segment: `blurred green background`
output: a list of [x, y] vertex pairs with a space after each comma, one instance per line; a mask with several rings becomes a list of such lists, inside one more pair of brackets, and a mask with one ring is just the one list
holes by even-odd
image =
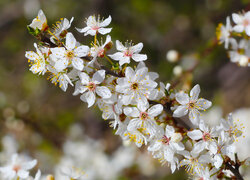
[[[71, 124], [77, 123], [85, 128], [85, 133], [91, 138], [105, 141], [105, 152], [109, 154], [122, 145], [120, 137], [114, 135], [108, 124], [101, 119], [101, 114], [97, 108], [87, 109], [87, 105], [80, 101], [79, 97], [72, 96], [73, 88], [69, 88], [66, 94], [43, 77], [32, 74], [29, 70], [28, 63], [24, 56], [26, 50], [34, 50], [33, 44], [36, 40], [28, 33], [26, 27], [37, 14], [40, 7], [45, 12], [49, 26], [61, 18], [67, 18], [76, 17], [70, 30], [82, 44], [88, 43], [91, 39], [77, 32], [74, 27], [85, 27], [85, 19], [90, 15], [99, 14], [104, 17], [111, 15], [112, 19], [111, 27], [113, 27], [111, 34], [113, 42], [117, 39], [122, 41], [131, 40], [135, 43], [144, 42], [144, 47], [142, 52], [148, 54], [148, 59], [146, 63], [151, 71], [157, 71], [160, 75], [160, 80], [164, 82], [170, 82], [177, 78], [173, 74], [173, 68], [179, 63], [185, 70], [195, 59], [200, 62], [193, 74], [186, 77], [185, 81], [188, 85], [200, 83], [202, 91], [202, 96], [213, 101], [217, 105], [221, 106], [225, 114], [242, 107], [250, 107], [250, 73], [249, 68], [243, 68], [229, 62], [224, 46], [215, 46], [215, 31], [217, 24], [221, 22], [225, 24], [226, 17], [235, 12], [250, 10], [250, 0], [244, 0], [39, 0], [0, 0], [0, 107], [1, 113], [0, 118], [0, 138], [9, 133], [16, 138], [20, 144], [20, 151], [28, 151], [35, 156], [37, 150], [46, 152], [52, 156], [52, 162], [56, 162], [62, 153], [62, 145], [67, 136], [68, 129]], [[144, 176], [134, 165], [119, 176], [123, 179], [185, 179], [182, 171], [173, 175], [168, 175], [163, 172], [167, 169], [155, 161], [158, 170], [149, 176]], [[182, 62], [177, 63], [169, 63], [166, 59], [166, 54], [169, 49], [176, 49], [181, 55]], [[144, 151], [143, 147], [138, 151]]]

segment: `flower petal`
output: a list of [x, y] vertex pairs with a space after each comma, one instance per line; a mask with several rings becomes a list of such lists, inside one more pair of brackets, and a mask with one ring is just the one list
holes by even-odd
[[176, 117], [180, 117], [184, 116], [188, 113], [188, 109], [186, 105], [180, 105], [182, 106], [178, 106], [176, 110], [173, 112], [173, 116]]
[[148, 112], [149, 116], [154, 117], [155, 117], [161, 114], [163, 110], [163, 106], [160, 104], [156, 104], [158, 105], [153, 105], [152, 107], [148, 109]]
[[86, 72], [83, 72], [79, 73], [79, 75], [81, 82], [83, 85], [87, 85], [90, 81], [90, 79], [88, 75], [89, 74], [84, 73]]
[[122, 52], [127, 50], [128, 49], [124, 46], [123, 45], [119, 40], [116, 40], [116, 47], [118, 51], [122, 51]]
[[104, 35], [111, 32], [112, 28], [99, 28], [98, 31], [100, 34]]
[[112, 94], [111, 93], [109, 89], [107, 87], [103, 86], [97, 86], [96, 89], [96, 93], [100, 96], [105, 99], [110, 98]]
[[88, 108], [92, 106], [94, 106], [92, 105], [96, 102], [95, 101], [96, 98], [94, 93], [90, 91], [86, 92], [86, 93], [81, 95], [80, 98], [81, 100], [88, 103]]
[[197, 105], [199, 110], [205, 110], [209, 108], [210, 106], [211, 108], [212, 103], [209, 101], [205, 99], [201, 98], [197, 101], [196, 105]]
[[95, 72], [92, 78], [92, 79], [94, 82], [94, 83], [98, 84], [102, 83], [105, 78], [105, 70], [97, 70], [99, 71]]
[[110, 15], [109, 16], [109, 17], [104, 20], [104, 21], [100, 23], [100, 27], [104, 27], [108, 26], [111, 22], [112, 19]]
[[190, 131], [186, 134], [193, 140], [198, 140], [202, 138], [202, 132], [199, 130], [192, 130], [194, 131]]
[[199, 96], [200, 92], [200, 87], [198, 84], [194, 86], [190, 92], [190, 99], [193, 100], [197, 100]]
[[89, 51], [89, 47], [84, 45], [82, 45], [78, 47], [74, 50], [74, 54], [78, 57], [82, 57], [87, 56]]
[[143, 61], [147, 60], [147, 55], [143, 54], [133, 54], [132, 57], [133, 60], [137, 62]]
[[84, 67], [83, 60], [77, 57], [76, 57], [72, 59], [72, 66], [76, 69], [80, 71], [82, 71]]
[[188, 94], [187, 94], [183, 92], [180, 92], [176, 94], [176, 98], [177, 102], [178, 102], [183, 105], [190, 103], [189, 102], [189, 98]]
[[130, 50], [135, 54], [139, 53], [142, 49], [143, 47], [143, 43], [139, 43], [135, 45], [131, 47], [130, 46]]
[[123, 109], [125, 115], [132, 117], [139, 117], [140, 113], [138, 109], [135, 107], [125, 107], [124, 110]]
[[73, 34], [69, 32], [68, 34], [67, 32], [66, 39], [66, 48], [69, 50], [73, 50], [75, 48], [76, 44], [76, 40], [73, 35]]

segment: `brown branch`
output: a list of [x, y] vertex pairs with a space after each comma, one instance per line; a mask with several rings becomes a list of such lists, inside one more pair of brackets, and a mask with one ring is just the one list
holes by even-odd
[[234, 175], [237, 179], [238, 180], [244, 180], [239, 171], [239, 168], [235, 166], [234, 168], [233, 165], [232, 165], [228, 162], [226, 162], [225, 165], [225, 169], [230, 170]]

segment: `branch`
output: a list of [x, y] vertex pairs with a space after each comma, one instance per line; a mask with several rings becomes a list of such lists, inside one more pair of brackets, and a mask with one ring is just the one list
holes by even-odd
[[238, 180], [244, 180], [242, 176], [239, 171], [239, 167], [241, 166], [241, 162], [240, 162], [236, 153], [235, 154], [235, 162], [230, 159], [230, 158], [226, 156], [225, 161], [225, 169], [230, 170], [234, 175], [237, 179]]

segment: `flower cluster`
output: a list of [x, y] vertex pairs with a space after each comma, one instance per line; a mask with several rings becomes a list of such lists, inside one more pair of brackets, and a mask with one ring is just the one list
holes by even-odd
[[[76, 30], [85, 35], [89, 35], [94, 36], [94, 42], [89, 45], [84, 45], [76, 40], [73, 34], [68, 29], [72, 21], [62, 21], [57, 24], [57, 31], [54, 31], [49, 28], [44, 14], [40, 10], [38, 18], [43, 17], [43, 21], [41, 20], [38, 24], [34, 24], [35, 20], [28, 27], [30, 33], [42, 41], [39, 45], [35, 44], [36, 52], [27, 51], [25, 55], [29, 60], [30, 64], [30, 70], [35, 74], [43, 75], [47, 74], [52, 83], [59, 86], [63, 91], [67, 91], [68, 85], [75, 86], [75, 90], [73, 95], [80, 95], [80, 99], [88, 104], [88, 107], [97, 105], [102, 112], [102, 118], [105, 120], [109, 119], [112, 127], [116, 130], [115, 134], [120, 136], [124, 140], [129, 140], [134, 142], [139, 147], [146, 144], [149, 152], [163, 164], [167, 163], [171, 167], [172, 173], [184, 165], [187, 171], [193, 176], [205, 179], [215, 179], [220, 175], [228, 168], [225, 164], [233, 165], [231, 158], [236, 153], [232, 144], [243, 132], [233, 122], [232, 116], [230, 114], [227, 120], [222, 119], [220, 125], [210, 128], [202, 118], [202, 112], [207, 110], [213, 104], [209, 101], [199, 97], [200, 91], [200, 85], [195, 85], [189, 94], [183, 91], [173, 90], [168, 82], [166, 86], [161, 82], [157, 84], [156, 79], [160, 76], [155, 72], [151, 72], [143, 61], [147, 60], [147, 55], [141, 53], [143, 46], [142, 42], [135, 45], [126, 41], [125, 46], [118, 39], [116, 42], [116, 48], [118, 52], [111, 54], [107, 53], [113, 45], [110, 34], [106, 36], [106, 43], [98, 42], [99, 35], [105, 35], [111, 32], [112, 28], [108, 28], [111, 22], [111, 16], [101, 21], [100, 17], [90, 16], [87, 20], [85, 28]], [[230, 43], [233, 48], [236, 42], [230, 35], [235, 31], [243, 36], [249, 36], [250, 26], [246, 25], [249, 20], [249, 13], [242, 15], [233, 14], [233, 18], [236, 24], [233, 28], [229, 25], [220, 27], [220, 41], [225, 42], [227, 49]], [[132, 63], [139, 63], [135, 66], [128, 66]], [[188, 126], [182, 127], [183, 123]], [[46, 21], [46, 28], [43, 27]]]
[[240, 13], [239, 14], [235, 13], [232, 14], [233, 26], [230, 21], [230, 17], [227, 17], [226, 22], [226, 26], [221, 23], [220, 23], [217, 28], [217, 38], [219, 42], [220, 43], [224, 43], [225, 45], [225, 49], [229, 49], [228, 54], [230, 58], [231, 62], [237, 63], [238, 65], [243, 66], [250, 66], [250, 15], [250, 11], [246, 12]]

